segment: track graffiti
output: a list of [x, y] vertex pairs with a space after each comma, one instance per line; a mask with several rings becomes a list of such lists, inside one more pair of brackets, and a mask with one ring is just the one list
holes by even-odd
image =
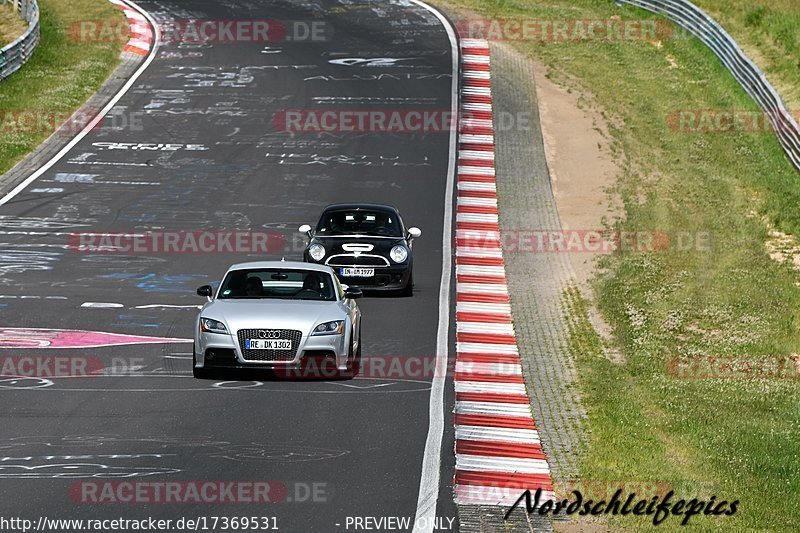
[[152, 337], [93, 331], [32, 328], [0, 328], [0, 349], [10, 348], [21, 349], [38, 349], [87, 348], [142, 344], [183, 343], [193, 342], [191, 339]]

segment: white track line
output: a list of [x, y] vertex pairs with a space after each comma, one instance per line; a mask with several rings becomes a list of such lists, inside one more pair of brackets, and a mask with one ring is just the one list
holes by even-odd
[[[448, 364], [451, 303], [450, 298], [450, 288], [452, 277], [453, 202], [457, 153], [457, 132], [453, 127], [450, 132], [449, 161], [447, 175], [443, 229], [442, 273], [440, 285], [436, 359], [437, 359], [435, 374], [431, 386], [429, 412], [429, 426], [424, 451], [419, 491], [413, 533], [428, 533], [433, 531], [440, 488], [442, 442], [444, 429], [444, 406], [445, 374]], [[441, 23], [446, 31], [451, 45], [452, 67], [451, 102], [451, 116], [457, 116], [459, 109], [459, 44], [454, 30], [447, 19], [438, 11], [420, 0], [411, 0], [411, 2], [431, 12]]]

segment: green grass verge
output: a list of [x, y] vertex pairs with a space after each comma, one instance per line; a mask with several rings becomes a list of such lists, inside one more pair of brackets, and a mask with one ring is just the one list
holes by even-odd
[[119, 62], [119, 55], [124, 43], [120, 40], [107, 41], [77, 38], [74, 29], [81, 21], [109, 20], [124, 24], [125, 18], [121, 10], [109, 2], [102, 0], [39, 0], [41, 32], [41, 41], [30, 61], [0, 85], [0, 174], [5, 172], [54, 132], [38, 125], [32, 126], [18, 120], [20, 111], [30, 111], [42, 117], [67, 116], [79, 108], [97, 91]]
[[714, 16], [740, 43], [756, 63], [765, 73], [772, 83], [778, 87], [781, 94], [798, 117], [800, 112], [800, 3], [795, 0], [726, 0], [722, 2], [718, 0], [696, 0], [696, 4]]
[[7, 45], [22, 35], [27, 28], [27, 24], [21, 17], [19, 12], [9, 3], [4, 5], [0, 4], [0, 47]]
[[[763, 133], [683, 133], [668, 127], [666, 116], [683, 109], [758, 109], [707, 48], [694, 39], [665, 39], [659, 46], [644, 42], [515, 42], [517, 49], [551, 67], [549, 77], [573, 90], [592, 93], [597, 104], [614, 119], [609, 121], [612, 149], [620, 166], [617, 189], [623, 200], [625, 216], [618, 230], [659, 229], [669, 234], [709, 232], [711, 247], [686, 251], [672, 249], [650, 254], [621, 254], [605, 257], [596, 284], [599, 308], [616, 332], [614, 341], [626, 360], [619, 364], [604, 359], [578, 295], [565, 294], [573, 319], [571, 347], [578, 360], [580, 384], [588, 413], [589, 447], [581, 468], [583, 480], [663, 481], [679, 489], [679, 496], [739, 499], [742, 503], [735, 517], [695, 517], [688, 529], [739, 531], [794, 531], [800, 511], [800, 390], [797, 379], [730, 380], [680, 379], [667, 373], [667, 360], [676, 355], [739, 356], [761, 358], [800, 352], [800, 292], [794, 272], [770, 260], [765, 251], [767, 231], [758, 213], [784, 231], [800, 235], [800, 177], [786, 160], [774, 135]], [[645, 12], [615, 5], [611, 0], [460, 0], [439, 5], [467, 8], [483, 17], [563, 20], [653, 17]], [[615, 527], [639, 529], [651, 523], [628, 517], [614, 520]], [[672, 519], [659, 526], [663, 531], [680, 530], [679, 520]], [[721, 10], [728, 2], [714, 2]]]

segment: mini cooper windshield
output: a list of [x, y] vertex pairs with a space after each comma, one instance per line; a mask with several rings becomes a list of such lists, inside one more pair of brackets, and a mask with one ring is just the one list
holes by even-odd
[[403, 233], [400, 221], [390, 211], [374, 210], [332, 210], [324, 213], [319, 222], [317, 229], [317, 235], [321, 237], [330, 236], [359, 234], [377, 236], [395, 237], [402, 238]]
[[284, 269], [247, 269], [230, 271], [223, 282], [218, 295], [218, 299], [278, 299], [328, 301], [336, 301], [336, 289], [332, 277], [322, 272]]

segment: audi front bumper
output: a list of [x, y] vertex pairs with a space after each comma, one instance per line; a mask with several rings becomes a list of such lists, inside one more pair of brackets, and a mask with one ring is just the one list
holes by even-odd
[[293, 346], [294, 355], [290, 359], [281, 357], [281, 360], [257, 360], [243, 348], [237, 336], [229, 334], [221, 334], [202, 332], [196, 335], [194, 346], [196, 363], [195, 367], [199, 369], [224, 368], [271, 369], [281, 369], [300, 368], [305, 359], [313, 358], [326, 357], [335, 359], [336, 367], [342, 370], [346, 369], [350, 342], [350, 334], [347, 328], [343, 334], [311, 336], [304, 333], [300, 338], [297, 349]]

